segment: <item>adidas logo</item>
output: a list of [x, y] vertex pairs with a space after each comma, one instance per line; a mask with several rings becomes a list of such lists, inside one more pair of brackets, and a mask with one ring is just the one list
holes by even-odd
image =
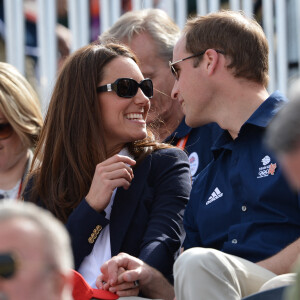
[[214, 201], [223, 196], [223, 193], [218, 189], [220, 188], [216, 187], [206, 203], [206, 205], [207, 205]]

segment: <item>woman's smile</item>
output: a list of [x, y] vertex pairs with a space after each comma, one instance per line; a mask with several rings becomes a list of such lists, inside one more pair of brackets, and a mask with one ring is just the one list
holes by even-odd
[[144, 109], [143, 107], [141, 112], [134, 112], [125, 114], [125, 118], [131, 121], [137, 121], [137, 122], [145, 124], [146, 122], [145, 123], [146, 118], [146, 114], [144, 113]]

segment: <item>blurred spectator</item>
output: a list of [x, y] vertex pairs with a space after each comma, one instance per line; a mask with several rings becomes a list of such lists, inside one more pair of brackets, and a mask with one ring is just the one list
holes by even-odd
[[[37, 90], [37, 80], [36, 75], [37, 71], [36, 68], [39, 54], [38, 53], [37, 28], [36, 24], [37, 20], [37, 0], [25, 0], [24, 3], [25, 25], [25, 76], [32, 86]], [[57, 0], [57, 8], [58, 22], [56, 28], [56, 33], [58, 48], [58, 69], [60, 68], [65, 58], [69, 55], [71, 47], [71, 33], [68, 28], [59, 22], [63, 22], [67, 9], [67, 0]], [[0, 0], [0, 61], [6, 61], [5, 46], [5, 27], [4, 4], [4, 0]]]
[[[283, 106], [283, 107], [269, 125], [266, 137], [267, 144], [276, 153], [282, 168], [293, 187], [298, 191], [300, 191], [300, 84], [300, 79], [298, 79], [290, 86], [290, 102]], [[297, 275], [296, 283], [289, 289], [287, 299], [290, 300], [296, 300], [300, 299], [300, 262], [298, 258], [298, 263], [295, 269], [298, 274]]]
[[[71, 46], [71, 32], [68, 28], [68, 21], [67, 17], [68, 1], [66, 0], [56, 0], [57, 10], [57, 23], [55, 32], [56, 32], [58, 52], [58, 69], [59, 69], [66, 57], [70, 54]], [[26, 22], [26, 47], [28, 55], [32, 56], [36, 60], [38, 56], [37, 25], [36, 27], [37, 19], [37, 0], [24, 0], [24, 10]], [[29, 45], [32, 48], [28, 48]]]
[[279, 112], [270, 124], [267, 132], [266, 139], [269, 146], [276, 153], [281, 165], [291, 184], [296, 190], [300, 191], [300, 90], [299, 88], [300, 80], [298, 80], [294, 83], [294, 87], [298, 87], [296, 91], [291, 88], [291, 92], [292, 92], [290, 100]]
[[3, 200], [0, 204], [0, 299], [23, 300], [51, 300], [55, 299], [60, 300], [71, 300], [73, 274], [71, 270], [73, 266], [73, 260], [70, 243], [70, 239], [64, 226], [48, 212], [30, 203], [22, 203], [24, 202], [12, 203]]
[[33, 155], [32, 151], [37, 140], [43, 121], [40, 109], [38, 97], [33, 89], [24, 77], [18, 71], [15, 67], [7, 63], [0, 62], [0, 199], [4, 198], [19, 199], [24, 186], [23, 183], [31, 162]]

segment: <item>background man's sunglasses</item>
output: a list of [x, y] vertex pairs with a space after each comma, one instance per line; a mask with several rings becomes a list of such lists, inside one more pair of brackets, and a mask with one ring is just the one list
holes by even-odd
[[143, 80], [139, 83], [133, 79], [129, 78], [119, 78], [113, 83], [97, 87], [97, 92], [99, 93], [101, 92], [112, 91], [116, 92], [119, 97], [126, 98], [130, 98], [134, 97], [137, 93], [139, 87], [142, 91], [146, 97], [151, 98], [153, 97], [153, 85], [152, 80], [147, 78]]
[[8, 123], [4, 123], [0, 124], [0, 140], [3, 140], [8, 138], [12, 135], [13, 131], [13, 130], [12, 126]]
[[14, 275], [17, 268], [17, 262], [13, 254], [9, 253], [1, 253], [0, 256], [0, 277], [7, 279], [11, 278]]

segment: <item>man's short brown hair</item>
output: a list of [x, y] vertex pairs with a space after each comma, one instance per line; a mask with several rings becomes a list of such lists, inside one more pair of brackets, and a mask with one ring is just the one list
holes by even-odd
[[244, 78], [267, 86], [268, 82], [268, 54], [269, 52], [267, 40], [262, 28], [254, 19], [248, 18], [240, 12], [237, 12], [224, 10], [203, 16], [199, 16], [188, 20], [183, 32], [186, 38], [186, 50], [191, 53], [196, 54], [207, 49], [214, 49], [223, 50], [226, 56], [230, 58], [230, 63], [227, 67], [232, 69], [234, 76]]

